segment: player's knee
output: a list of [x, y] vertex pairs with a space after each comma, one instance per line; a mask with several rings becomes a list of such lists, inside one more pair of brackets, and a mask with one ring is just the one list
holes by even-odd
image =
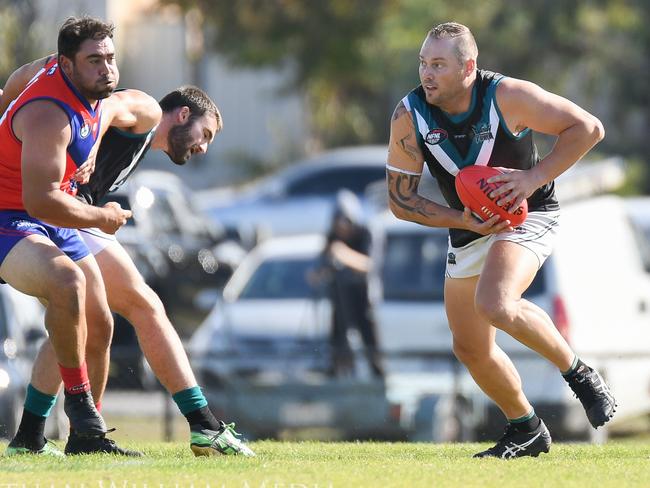
[[478, 294], [475, 300], [475, 310], [482, 318], [488, 321], [494, 326], [498, 328], [507, 328], [513, 321], [516, 315], [516, 307], [513, 301], [503, 298]]
[[133, 324], [137, 327], [140, 322], [139, 317], [145, 317], [149, 318], [157, 316], [161, 314], [165, 315], [164, 307], [161, 301], [154, 291], [147, 284], [143, 283], [138, 286], [126, 290], [121, 303], [121, 310], [118, 312], [125, 317]]
[[86, 315], [88, 331], [88, 336], [87, 340], [89, 348], [105, 349], [109, 347], [112, 339], [114, 327], [114, 321], [111, 312], [105, 307], [95, 309]]
[[86, 345], [86, 351], [87, 355], [94, 354], [100, 354], [110, 349], [113, 333], [113, 322], [111, 317], [110, 323], [93, 323], [88, 325], [88, 333]]
[[477, 344], [464, 343], [464, 342], [454, 339], [453, 344], [453, 353], [459, 361], [466, 365], [470, 365], [479, 363], [484, 360], [488, 355], [487, 351], [484, 348]]
[[51, 306], [64, 306], [78, 309], [82, 306], [85, 295], [86, 281], [84, 274], [78, 267], [74, 265], [62, 266], [55, 268], [50, 276], [53, 285], [49, 287], [48, 296], [45, 297]]

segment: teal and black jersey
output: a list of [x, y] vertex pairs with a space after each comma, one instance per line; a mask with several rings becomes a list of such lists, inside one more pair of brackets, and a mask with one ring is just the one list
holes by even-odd
[[[450, 115], [435, 106], [428, 104], [422, 85], [411, 91], [402, 101], [413, 117], [418, 143], [430, 172], [437, 180], [442, 194], [451, 208], [462, 210], [463, 206], [455, 190], [455, 176], [462, 167], [473, 165], [484, 165], [526, 170], [538, 164], [539, 158], [531, 130], [527, 129], [516, 135], [510, 132], [504, 122], [495, 98], [496, 88], [503, 75], [478, 69], [470, 109], [465, 114]], [[537, 189], [528, 200], [529, 211], [548, 211], [560, 209], [554, 191], [554, 182]], [[452, 246], [461, 247], [482, 236], [466, 230], [449, 229]]]
[[121, 186], [135, 169], [149, 149], [155, 132], [155, 128], [149, 132], [141, 134], [134, 134], [110, 126], [100, 143], [96, 160], [95, 170], [87, 184], [79, 186], [77, 196], [88, 204], [96, 205], [110, 192], [114, 191]]

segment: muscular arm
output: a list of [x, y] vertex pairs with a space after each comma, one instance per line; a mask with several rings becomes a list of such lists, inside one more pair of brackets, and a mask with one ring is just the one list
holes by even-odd
[[581, 158], [597, 143], [604, 137], [604, 128], [598, 119], [567, 99], [548, 92], [533, 83], [508, 77], [497, 86], [496, 99], [508, 127], [515, 133], [527, 128], [543, 133], [557, 136], [556, 142], [552, 150], [531, 170], [511, 173], [507, 175], [491, 178], [491, 181], [507, 181], [494, 194], [501, 194], [511, 192], [507, 200], [516, 200], [513, 209], [538, 188], [556, 178]]
[[142, 91], [131, 89], [115, 92], [104, 103], [104, 112], [106, 116], [103, 122], [107, 127], [108, 125], [120, 128], [136, 134], [142, 134], [148, 132], [152, 129], [159, 123], [162, 116], [162, 110], [156, 100]]
[[401, 101], [397, 106], [392, 117], [388, 157], [387, 177], [389, 198], [389, 207], [397, 218], [435, 227], [442, 227], [465, 228], [461, 212], [445, 207], [418, 195], [417, 191], [424, 163], [423, 155], [417, 143], [415, 128], [410, 114]]
[[463, 212], [441, 205], [420, 196], [417, 192], [425, 159], [417, 143], [415, 128], [410, 114], [401, 101], [396, 108], [391, 121], [391, 130], [387, 168], [387, 177], [390, 209], [397, 218], [433, 227], [440, 227], [466, 229], [484, 235], [492, 233], [497, 233], [509, 227], [509, 221], [499, 221], [499, 217], [495, 216], [485, 222], [481, 222], [474, 218], [468, 208]]
[[117, 92], [104, 101], [100, 137], [99, 142], [95, 144], [87, 160], [74, 175], [75, 179], [83, 184], [88, 182], [95, 168], [96, 157], [101, 143], [101, 139], [111, 125], [134, 134], [144, 134], [150, 131], [160, 122], [162, 111], [157, 101], [145, 93], [137, 90], [130, 89]]
[[4, 113], [9, 104], [22, 92], [32, 78], [36, 75], [38, 71], [46, 65], [50, 61], [57, 55], [52, 54], [24, 65], [19, 68], [12, 73], [5, 84], [0, 102], [0, 114]]
[[113, 226], [119, 227], [120, 215], [113, 209], [94, 207], [81, 202], [60, 189], [66, 166], [66, 152], [71, 133], [67, 116], [58, 106], [48, 101], [36, 101], [28, 104], [15, 115], [13, 121], [13, 128], [16, 135], [22, 142], [22, 169], [23, 203], [27, 212], [34, 217], [56, 226], [72, 228], [99, 227], [103, 229], [109, 229]]

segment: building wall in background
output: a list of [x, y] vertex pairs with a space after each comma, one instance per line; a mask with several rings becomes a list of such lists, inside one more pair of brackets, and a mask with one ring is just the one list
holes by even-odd
[[237, 163], [243, 161], [282, 162], [286, 156], [304, 153], [308, 138], [308, 122], [303, 96], [299, 93], [286, 95], [278, 93], [290, 71], [235, 69], [215, 53], [204, 52], [196, 65], [190, 59], [190, 54], [196, 55], [196, 36], [189, 30], [193, 24], [175, 8], [156, 9], [156, 0], [40, 0], [43, 52], [53, 52], [56, 48], [56, 39], [58, 28], [67, 16], [87, 14], [112, 20], [116, 24], [115, 42], [121, 77], [120, 86], [140, 89], [159, 99], [166, 93], [183, 84], [192, 83], [204, 88], [220, 108], [224, 121], [224, 130], [217, 138], [201, 164], [195, 166], [190, 176], [186, 169], [173, 167], [164, 155], [153, 153], [147, 156], [145, 166], [172, 170], [183, 173], [185, 178], [199, 186], [226, 184], [240, 173]]

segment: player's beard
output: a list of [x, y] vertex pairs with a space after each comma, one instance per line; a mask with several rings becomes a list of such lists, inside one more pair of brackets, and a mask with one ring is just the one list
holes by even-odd
[[108, 85], [108, 77], [98, 80], [91, 84], [85, 82], [74, 69], [72, 75], [72, 80], [82, 96], [89, 100], [100, 100], [109, 97], [115, 89], [117, 84], [116, 80]]
[[173, 162], [178, 165], [184, 165], [191, 156], [192, 152], [191, 149], [193, 145], [191, 131], [194, 117], [190, 117], [185, 124], [174, 126], [169, 130], [168, 137], [168, 148], [166, 152]]

